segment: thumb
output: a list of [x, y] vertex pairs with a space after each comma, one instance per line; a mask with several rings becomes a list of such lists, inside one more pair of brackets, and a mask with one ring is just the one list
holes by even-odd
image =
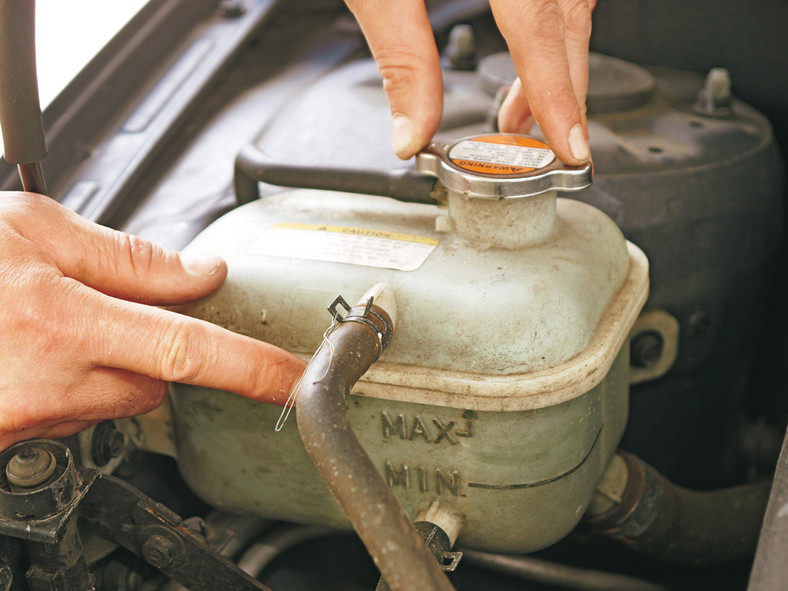
[[439, 125], [442, 112], [443, 91], [439, 56], [423, 0], [345, 0], [360, 25], [383, 79], [393, 118], [393, 149], [399, 158], [406, 159], [411, 157], [429, 142]]

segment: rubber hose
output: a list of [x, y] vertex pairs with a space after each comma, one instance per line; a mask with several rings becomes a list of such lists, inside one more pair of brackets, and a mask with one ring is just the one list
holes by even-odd
[[649, 465], [634, 456], [620, 452], [627, 465], [628, 476], [621, 502], [601, 515], [587, 517], [585, 522], [604, 535], [620, 541], [640, 554], [665, 562], [688, 565], [716, 564], [748, 557], [754, 555], [770, 489], [770, 482], [751, 483], [714, 491], [692, 491], [673, 484]]
[[[347, 396], [355, 383], [379, 356], [384, 346], [383, 333], [390, 333], [391, 325], [370, 327], [369, 323], [379, 324], [389, 318], [384, 311], [374, 306], [370, 317], [361, 306], [352, 309], [326, 338], [305, 370], [298, 395], [297, 420], [302, 440], [309, 455], [367, 548], [382, 575], [394, 591], [454, 591], [452, 586], [404, 511], [352, 431], [347, 415]], [[354, 316], [368, 322], [351, 321]]]
[[0, 0], [0, 123], [2, 127], [5, 160], [14, 164], [25, 164], [39, 161], [47, 155], [39, 98], [36, 67], [35, 40], [35, 2], [31, 0]]

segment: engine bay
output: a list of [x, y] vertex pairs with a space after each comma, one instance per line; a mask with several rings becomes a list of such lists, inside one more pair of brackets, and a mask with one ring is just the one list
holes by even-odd
[[[779, 511], [786, 489], [784, 374], [771, 325], [786, 322], [779, 304], [784, 200], [783, 159], [769, 118], [732, 92], [729, 71], [715, 67], [705, 73], [639, 64], [592, 52], [587, 115], [594, 168], [561, 166], [541, 137], [497, 133], [496, 116], [504, 90], [517, 74], [485, 2], [427, 2], [443, 60], [446, 107], [433, 144], [408, 163], [391, 153], [390, 113], [379, 74], [356, 23], [340, 2], [152, 1], [43, 113], [51, 155], [42, 163], [53, 198], [92, 220], [185, 252], [218, 254], [228, 262], [228, 279], [217, 292], [178, 311], [281, 347], [309, 361], [293, 413], [225, 392], [173, 382], [167, 402], [147, 415], [100, 423], [61, 441], [24, 442], [0, 453], [0, 589], [278, 589], [493, 589], [768, 590], [782, 576]], [[3, 161], [0, 187], [15, 187], [15, 170]], [[24, 484], [32, 463], [47, 477]]]

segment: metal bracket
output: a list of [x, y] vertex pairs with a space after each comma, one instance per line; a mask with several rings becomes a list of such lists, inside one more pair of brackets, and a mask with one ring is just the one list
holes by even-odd
[[345, 317], [338, 312], [337, 306], [341, 305], [345, 310], [346, 313], [351, 311], [351, 307], [344, 298], [339, 294], [327, 308], [336, 322], [339, 323], [343, 322]]
[[155, 502], [127, 483], [114, 477], [101, 474], [82, 504], [80, 522], [95, 528], [98, 532], [140, 556], [167, 575], [192, 590], [230, 589], [234, 591], [268, 591], [267, 588], [244, 572], [209, 545], [212, 535], [203, 536], [204, 527], [197, 523], [183, 520], [165, 506]]
[[[69, 448], [59, 442], [48, 440], [34, 440], [15, 445], [0, 454], [0, 534], [24, 540], [31, 564], [27, 575], [32, 589], [64, 581], [59, 589], [93, 589], [93, 579], [83, 558], [79, 530], [86, 528], [142, 557], [166, 575], [194, 591], [211, 591], [218, 589], [233, 591], [271, 591], [218, 552], [227, 539], [226, 532], [209, 528], [200, 520], [185, 520], [163, 505], [154, 501], [124, 481], [89, 468], [76, 468]], [[29, 447], [45, 450], [53, 455], [59, 468], [46, 483], [30, 487], [30, 491], [17, 491], [2, 477], [10, 460]], [[0, 591], [9, 566], [0, 562]]]
[[441, 567], [444, 572], [454, 572], [459, 564], [464, 554], [460, 551], [450, 551], [448, 552], [444, 552], [442, 556]]

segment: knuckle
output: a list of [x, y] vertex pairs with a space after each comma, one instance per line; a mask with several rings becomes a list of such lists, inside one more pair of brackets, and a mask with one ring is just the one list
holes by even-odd
[[156, 350], [160, 365], [160, 378], [170, 381], [190, 383], [199, 377], [205, 366], [208, 340], [201, 326], [189, 323], [184, 319], [178, 318], [173, 320], [161, 339]]
[[590, 36], [591, 26], [591, 10], [587, 0], [576, 0], [568, 2], [564, 10], [564, 24], [567, 31], [570, 35], [578, 37], [586, 37]]
[[559, 3], [555, 0], [535, 0], [523, 6], [523, 21], [531, 34], [539, 38], [549, 40], [563, 40], [564, 22], [564, 13]]
[[379, 69], [383, 78], [383, 84], [384, 88], [387, 93], [394, 92], [400, 89], [413, 85], [417, 79], [417, 73], [411, 68], [405, 65], [389, 65]]
[[422, 57], [404, 47], [400, 47], [378, 52], [376, 56], [377, 65], [384, 82], [384, 88], [389, 91], [411, 86], [417, 82], [421, 76]]
[[116, 245], [116, 251], [121, 261], [126, 261], [133, 273], [139, 276], [146, 276], [150, 271], [154, 264], [156, 252], [152, 243], [133, 235], [122, 233], [115, 233]]

